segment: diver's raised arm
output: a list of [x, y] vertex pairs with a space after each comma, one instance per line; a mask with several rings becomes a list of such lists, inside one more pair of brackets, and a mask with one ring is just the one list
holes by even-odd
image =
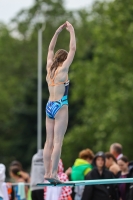
[[76, 41], [74, 27], [73, 28], [72, 24], [70, 24], [67, 20], [66, 25], [67, 25], [66, 28], [69, 32], [70, 33], [70, 37], [69, 50], [67, 58], [64, 62], [63, 65], [64, 69], [68, 70], [70, 65], [71, 65], [72, 62], [75, 54], [76, 48]]
[[53, 61], [54, 54], [54, 50], [57, 40], [58, 36], [62, 30], [66, 27], [66, 23], [65, 23], [59, 27], [56, 31], [54, 35], [51, 40], [50, 44], [49, 45], [47, 57], [47, 69], [50, 65], [51, 67], [51, 65]]

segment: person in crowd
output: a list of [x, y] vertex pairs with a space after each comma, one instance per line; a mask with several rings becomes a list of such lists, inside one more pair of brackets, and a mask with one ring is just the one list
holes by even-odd
[[[125, 156], [121, 157], [118, 161], [118, 164], [120, 168], [121, 172], [119, 178], [133, 178], [133, 166], [128, 164], [130, 163], [129, 162], [127, 157]], [[123, 183], [119, 184], [119, 189], [121, 200], [133, 200], [133, 183]]]
[[[72, 200], [71, 196], [72, 190], [70, 186], [64, 186], [62, 187], [45, 187], [44, 190], [44, 199], [47, 200]], [[61, 180], [63, 182], [69, 181], [68, 180], [68, 176], [67, 176], [65, 172], [64, 174], [64, 169], [63, 164], [61, 158], [59, 161], [57, 174], [60, 181]]]
[[32, 157], [31, 172], [30, 184], [31, 194], [32, 200], [44, 200], [44, 187], [39, 187], [35, 185], [38, 183], [43, 183], [44, 179], [44, 172], [43, 155], [43, 149], [41, 149]]
[[85, 177], [88, 172], [91, 171], [92, 167], [92, 163], [94, 156], [94, 152], [93, 154], [92, 150], [89, 149], [86, 149], [82, 150], [79, 154], [79, 158], [76, 159], [73, 166], [72, 167], [71, 176], [71, 180], [75, 180], [73, 181], [80, 180], [84, 180]]
[[4, 164], [0, 163], [0, 200], [5, 200], [3, 199], [4, 195], [3, 192], [2, 185], [5, 180], [6, 175], [5, 177], [5, 171], [6, 169]]
[[[108, 184], [104, 185], [100, 184], [101, 185], [86, 185], [83, 193], [82, 200], [119, 200], [118, 189], [116, 185], [114, 184]], [[114, 178], [114, 177], [113, 173], [106, 169], [105, 166], [105, 154], [102, 152], [98, 152], [95, 156], [94, 160], [93, 161], [94, 167], [86, 176], [86, 180], [104, 179], [110, 179]]]
[[113, 154], [107, 152], [105, 155], [106, 160], [105, 165], [109, 170], [109, 171], [113, 172], [116, 178], [119, 177], [120, 169], [119, 165], [117, 164], [117, 160], [116, 159], [113, 155]]
[[[73, 26], [67, 21], [57, 29], [50, 43], [48, 50], [47, 60], [47, 64], [46, 68], [47, 72], [46, 80], [48, 85], [49, 94], [49, 98], [46, 107], [46, 141], [44, 147], [44, 162], [45, 174], [44, 176], [45, 180], [59, 182], [61, 181], [57, 179], [57, 175], [58, 165], [61, 154], [62, 145], [65, 133], [67, 129], [68, 123], [68, 97], [69, 81], [68, 74], [70, 66], [72, 63], [75, 53], [76, 49], [76, 45], [75, 32]], [[59, 35], [64, 28], [70, 33], [70, 37], [69, 52], [63, 49], [59, 49], [55, 54], [54, 52], [55, 46]]]
[[19, 168], [19, 175], [21, 175], [26, 183], [29, 183], [30, 181], [30, 177], [28, 173], [23, 170], [23, 166], [22, 166], [21, 162], [20, 162], [16, 160], [15, 160], [10, 163], [10, 167], [15, 166]]
[[[25, 183], [30, 183], [30, 177], [29, 173], [25, 172], [23, 169], [22, 163], [20, 161], [16, 160], [15, 160], [11, 162], [9, 168], [13, 167], [13, 166], [18, 168], [19, 170], [19, 174], [23, 179]], [[29, 190], [27, 186], [26, 188], [26, 192], [27, 198], [29, 200], [31, 200], [31, 193], [30, 188]], [[12, 196], [16, 195], [15, 194], [14, 190], [13, 189]], [[17, 186], [16, 187], [17, 189]]]
[[[21, 183], [26, 183], [25, 179], [25, 175], [23, 178], [23, 176], [20, 172], [21, 170], [19, 166], [15, 165], [14, 166], [10, 166], [9, 170], [9, 174], [10, 176], [16, 184], [13, 188], [14, 188], [14, 193], [15, 193], [14, 195], [16, 200], [21, 200], [21, 194], [18, 192], [24, 190], [22, 191], [24, 191], [22, 195], [23, 196], [23, 200], [27, 200], [26, 199], [28, 195], [28, 188], [26, 185], [25, 188], [24, 185], [25, 184], [18, 184]], [[24, 187], [24, 188], [24, 189], [22, 188]]]
[[[72, 165], [71, 174], [71, 180], [74, 181], [80, 180], [84, 180], [86, 175], [92, 170], [92, 163], [94, 156], [94, 152], [93, 154], [92, 150], [88, 149], [86, 149], [82, 150], [79, 154], [79, 158], [76, 159], [73, 166]], [[81, 199], [84, 188], [83, 184], [82, 186], [77, 186], [74, 188], [72, 196], [74, 200], [79, 200]]]
[[114, 155], [114, 156], [117, 160], [123, 156], [122, 151], [122, 145], [118, 143], [113, 143], [112, 145], [111, 143], [110, 149], [110, 153]]

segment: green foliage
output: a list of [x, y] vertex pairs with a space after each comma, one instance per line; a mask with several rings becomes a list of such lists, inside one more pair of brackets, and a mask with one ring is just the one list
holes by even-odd
[[[93, 7], [92, 11], [86, 15], [86, 11], [79, 11], [80, 21], [80, 26], [77, 32], [82, 35], [81, 42], [78, 39], [78, 51], [82, 47], [81, 58], [84, 58], [79, 68], [76, 61], [77, 68], [75, 73], [76, 85], [72, 94], [72, 99], [75, 94], [75, 105], [82, 97], [82, 107], [81, 107], [75, 111], [76, 119], [77, 124], [71, 129], [64, 142], [63, 151], [63, 158], [67, 166], [74, 161], [75, 158], [79, 151], [86, 147], [92, 148], [95, 152], [99, 150], [108, 151], [109, 147], [112, 142], [120, 142], [124, 148], [124, 152], [132, 160], [132, 152], [130, 148], [132, 144], [132, 129], [133, 131], [132, 121], [133, 115], [131, 111], [133, 108], [132, 97], [133, 99], [133, 75], [132, 64], [133, 60], [132, 56], [133, 50], [132, 46], [133, 40], [131, 35], [132, 31], [132, 6], [127, 4], [127, 2], [116, 1], [109, 3], [96, 3]], [[85, 57], [85, 49], [88, 54], [89, 55]], [[88, 57], [88, 65], [86, 60]], [[79, 84], [81, 88], [79, 89]]]
[[[49, 0], [45, 1], [39, 0], [28, 10], [23, 10], [16, 16], [12, 22], [15, 26], [15, 32], [17, 32], [19, 39], [13, 37], [9, 30], [9, 28], [2, 24], [0, 26], [0, 64], [1, 68], [0, 79], [0, 89], [1, 93], [0, 102], [0, 141], [1, 153], [0, 155], [1, 161], [7, 165], [14, 159], [20, 160], [26, 168], [30, 168], [31, 157], [36, 152], [37, 120], [37, 30], [38, 26], [35, 26], [38, 12], [39, 10], [46, 23], [45, 29], [43, 33], [43, 71], [43, 125], [42, 129], [43, 135], [43, 144], [45, 140], [45, 107], [48, 97], [48, 92], [45, 79], [46, 73], [45, 67], [47, 51], [50, 40], [56, 28], [66, 20], [70, 20], [74, 25], [76, 33], [77, 45], [77, 50], [76, 55], [70, 70], [69, 113], [69, 126], [64, 141], [62, 155], [65, 167], [72, 165], [80, 150], [86, 148], [90, 148], [95, 152], [101, 150], [108, 151], [111, 143], [118, 142], [122, 144], [124, 148], [124, 153], [131, 159], [133, 159], [131, 150], [133, 125], [132, 126], [133, 116], [133, 70], [132, 66], [133, 60], [133, 39], [132, 35], [133, 29], [133, 5], [127, 1], [97, 2], [93, 5], [92, 10], [88, 8], [73, 13], [65, 10], [62, 0], [53, 1]], [[69, 35], [67, 31], [63, 31], [60, 36], [57, 44], [56, 49], [61, 48], [69, 49]]]

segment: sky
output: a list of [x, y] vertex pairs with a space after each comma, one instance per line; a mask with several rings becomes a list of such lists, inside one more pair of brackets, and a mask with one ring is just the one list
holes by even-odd
[[[4, 22], [5, 23], [9, 23], [9, 22], [21, 9], [28, 8], [32, 6], [34, 2], [34, 0], [0, 0], [0, 21]], [[71, 9], [76, 9], [84, 7], [91, 5], [94, 0], [65, 0], [66, 3], [65, 4], [66, 8]]]

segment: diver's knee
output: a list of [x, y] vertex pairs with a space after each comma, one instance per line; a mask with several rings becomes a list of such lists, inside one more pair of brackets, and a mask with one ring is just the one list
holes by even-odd
[[45, 147], [50, 149], [53, 148], [53, 142], [46, 141], [45, 143]]
[[62, 140], [60, 141], [55, 141], [54, 144], [54, 148], [57, 147], [62, 147], [63, 141]]

